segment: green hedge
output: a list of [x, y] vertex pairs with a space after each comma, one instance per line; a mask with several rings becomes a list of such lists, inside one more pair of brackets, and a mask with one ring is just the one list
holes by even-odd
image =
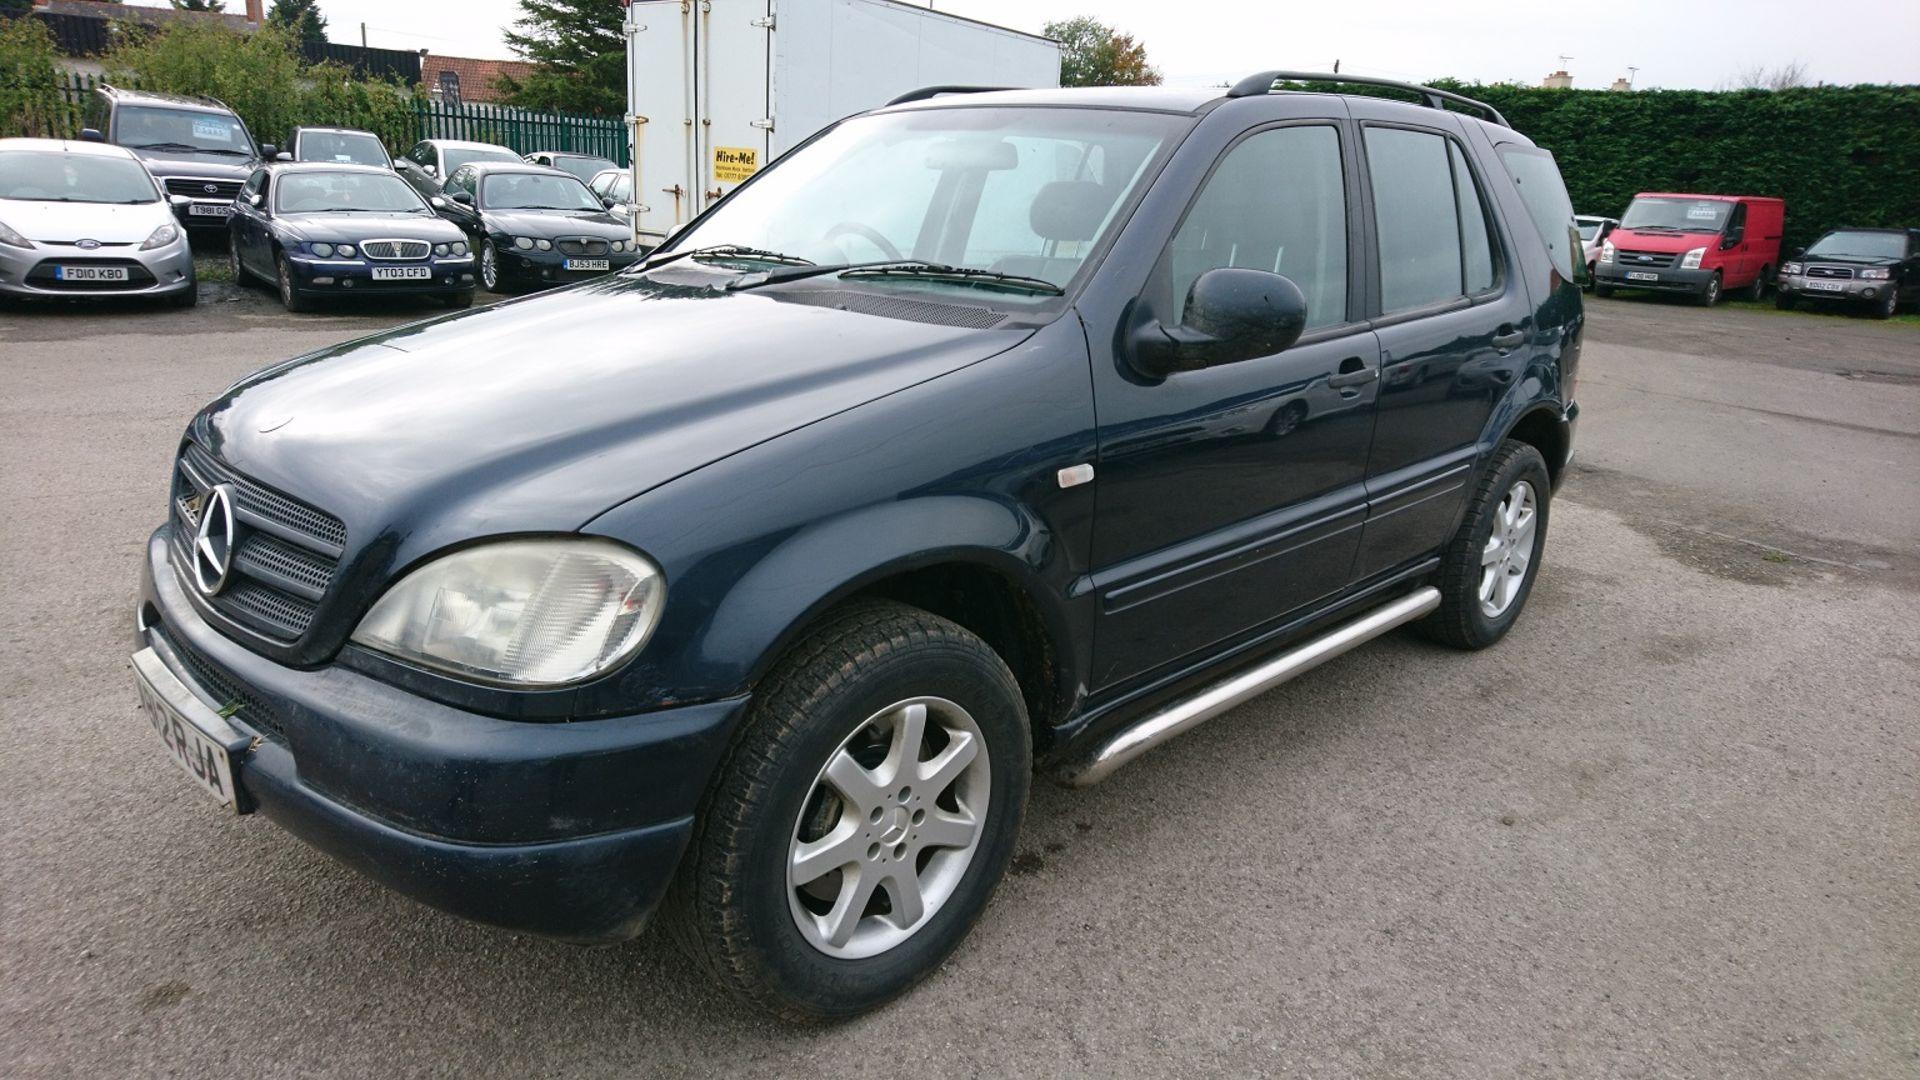
[[1636, 191], [1774, 195], [1786, 199], [1786, 249], [1806, 246], [1828, 229], [1839, 226], [1920, 227], [1920, 86], [1821, 87], [1771, 91], [1588, 91], [1446, 84], [1501, 110], [1516, 129], [1555, 153], [1578, 212], [1619, 216]]

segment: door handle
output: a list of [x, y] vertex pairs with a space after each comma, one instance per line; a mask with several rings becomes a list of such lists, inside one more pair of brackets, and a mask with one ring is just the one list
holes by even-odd
[[1520, 346], [1525, 341], [1525, 334], [1520, 330], [1514, 328], [1509, 324], [1501, 327], [1499, 331], [1490, 339], [1490, 343], [1493, 348], [1504, 353]]
[[1349, 357], [1341, 361], [1338, 371], [1328, 377], [1327, 384], [1330, 388], [1344, 388], [1357, 387], [1378, 378], [1379, 373], [1376, 368], [1368, 366], [1361, 357]]

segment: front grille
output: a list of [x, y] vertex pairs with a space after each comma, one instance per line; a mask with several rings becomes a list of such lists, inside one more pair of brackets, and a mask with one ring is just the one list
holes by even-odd
[[243, 181], [210, 178], [174, 177], [165, 181], [167, 193], [186, 196], [198, 200], [209, 200], [230, 201], [238, 197], [243, 187]]
[[213, 664], [195, 650], [168, 632], [162, 624], [152, 629], [165, 643], [186, 669], [190, 690], [195, 690], [203, 702], [254, 729], [275, 736], [284, 735], [284, 725], [280, 716], [263, 698]]
[[571, 238], [556, 241], [556, 247], [563, 254], [573, 256], [604, 256], [610, 252], [609, 243], [604, 240], [584, 238]]
[[426, 259], [432, 245], [424, 241], [382, 239], [365, 241], [361, 245], [362, 250], [368, 259], [393, 261]]
[[1836, 280], [1851, 280], [1854, 276], [1854, 271], [1851, 267], [1824, 265], [1809, 265], [1806, 272], [1808, 277]]
[[[41, 289], [76, 292], [113, 292], [148, 289], [156, 284], [156, 278], [147, 268], [135, 260], [110, 258], [55, 258], [38, 263], [26, 276], [26, 282], [33, 287]], [[123, 281], [103, 281], [93, 280], [71, 281], [55, 277], [58, 266], [77, 267], [119, 267], [127, 270], [127, 278]]]
[[1616, 256], [1618, 263], [1628, 269], [1651, 269], [1672, 267], [1678, 258], [1678, 254], [1672, 253], [1620, 250]]
[[330, 585], [346, 541], [346, 526], [337, 518], [241, 476], [195, 444], [188, 443], [177, 460], [173, 492], [176, 548], [183, 588], [198, 589], [191, 570], [191, 543], [198, 527], [198, 509], [205, 494], [219, 483], [232, 485], [236, 530], [227, 585], [207, 601], [220, 613], [275, 640], [292, 643], [309, 629], [318, 603]]

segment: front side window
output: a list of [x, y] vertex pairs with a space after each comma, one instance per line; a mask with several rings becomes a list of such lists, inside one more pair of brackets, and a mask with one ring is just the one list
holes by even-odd
[[274, 186], [275, 205], [280, 213], [347, 212], [406, 213], [427, 213], [428, 208], [411, 186], [393, 175], [346, 172], [296, 172], [283, 174]]
[[540, 173], [509, 173], [490, 174], [481, 179], [479, 202], [487, 208], [497, 210], [598, 210], [602, 207], [578, 178]]
[[147, 106], [124, 106], [119, 110], [114, 141], [129, 148], [194, 152], [245, 157], [254, 157], [254, 149], [251, 139], [241, 122], [231, 115], [194, 110]]
[[1282, 274], [1299, 286], [1307, 300], [1307, 330], [1347, 321], [1348, 215], [1339, 137], [1333, 126], [1313, 125], [1272, 129], [1257, 133], [1233, 146], [1212, 173], [1177, 232], [1168, 251], [1173, 322], [1181, 322], [1189, 289], [1202, 272], [1217, 268], [1247, 268]]
[[80, 203], [132, 204], [157, 202], [161, 195], [143, 165], [127, 157], [30, 150], [0, 150], [0, 199]]
[[[907, 260], [1035, 278], [1064, 288], [1113, 228], [1115, 220], [1174, 134], [1192, 118], [1113, 110], [958, 106], [859, 116], [838, 126], [761, 173], [673, 243], [674, 248], [738, 245], [775, 251], [831, 267], [888, 260]], [[965, 286], [914, 281], [915, 288], [952, 288]], [[903, 281], [866, 278], [862, 282], [899, 286]]]

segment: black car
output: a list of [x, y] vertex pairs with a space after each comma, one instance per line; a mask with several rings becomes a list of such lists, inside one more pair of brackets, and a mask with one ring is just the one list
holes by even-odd
[[1843, 302], [1867, 307], [1877, 318], [1891, 318], [1901, 305], [1920, 301], [1920, 229], [1844, 228], [1831, 230], [1781, 266], [1777, 281], [1776, 307], [1789, 310], [1802, 302]]
[[182, 197], [174, 212], [185, 226], [202, 230], [224, 230], [236, 196], [253, 169], [276, 153], [274, 144], [257, 145], [241, 118], [217, 99], [126, 90], [103, 84], [95, 90], [89, 113], [89, 128], [106, 141], [132, 149], [169, 195]]
[[[981, 914], [1014, 853], [1036, 769], [1080, 785], [1316, 664], [1405, 623], [1460, 649], [1493, 646], [1516, 624], [1541, 567], [1553, 492], [1571, 453], [1583, 317], [1572, 209], [1554, 161], [1487, 106], [1438, 90], [1387, 83], [1425, 103], [1275, 89], [1313, 75], [1264, 71], [1226, 91], [1144, 87], [915, 95], [834, 125], [737, 187], [636, 270], [314, 352], [239, 382], [190, 420], [180, 444], [165, 521], [148, 542], [135, 620], [136, 682], [168, 752], [221, 807], [264, 814], [341, 860], [418, 899], [497, 926], [585, 943], [632, 938], [659, 908], [716, 978], [782, 1017], [841, 1017], [887, 1001], [943, 962]], [[1225, 828], [1247, 792], [1218, 791]]]
[[572, 174], [584, 182], [589, 182], [602, 171], [620, 168], [615, 162], [600, 156], [580, 153], [556, 151], [540, 151], [524, 156], [527, 162], [563, 170]]
[[256, 276], [275, 285], [288, 311], [305, 311], [322, 298], [398, 293], [431, 296], [456, 309], [471, 306], [475, 285], [475, 261], [462, 231], [437, 217], [424, 199], [389, 169], [372, 166], [308, 163], [280, 163], [259, 168], [247, 181], [229, 223], [231, 266], [236, 283]]
[[369, 131], [328, 127], [294, 127], [289, 136], [280, 160], [366, 165], [392, 169], [393, 162], [378, 136]]
[[577, 177], [564, 171], [530, 164], [483, 161], [463, 165], [448, 176], [442, 196], [434, 202], [441, 215], [465, 230], [478, 254], [480, 281], [492, 291], [548, 286], [583, 280], [627, 267], [640, 257], [628, 223], [610, 213]]

